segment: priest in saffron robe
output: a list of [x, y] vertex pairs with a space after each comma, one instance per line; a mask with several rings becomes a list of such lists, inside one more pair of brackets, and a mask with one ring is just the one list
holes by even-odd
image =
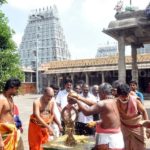
[[58, 121], [57, 118], [53, 112], [54, 106], [54, 101], [52, 100], [54, 96], [54, 92], [52, 88], [48, 87], [44, 89], [44, 92], [42, 96], [38, 99], [33, 102], [33, 113], [30, 117], [28, 133], [29, 147], [30, 150], [43, 150], [42, 145], [43, 144], [49, 141], [48, 140], [49, 135], [53, 135], [53, 130], [50, 125], [54, 120], [58, 125], [58, 126], [61, 130], [61, 126]]

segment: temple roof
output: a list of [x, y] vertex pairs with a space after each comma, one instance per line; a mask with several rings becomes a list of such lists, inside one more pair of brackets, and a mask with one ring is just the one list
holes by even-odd
[[[40, 69], [44, 71], [56, 69], [74, 68], [90, 67], [99, 66], [105, 66], [109, 65], [109, 66], [113, 65], [117, 65], [118, 63], [118, 56], [112, 56], [110, 57], [106, 57], [91, 59], [86, 59], [72, 60], [56, 61], [52, 61], [48, 63], [42, 64], [40, 68]], [[137, 55], [137, 62], [141, 64], [142, 63], [150, 62], [150, 54], [140, 54], [142, 55]], [[126, 56], [125, 58], [126, 60], [126, 64], [131, 64], [132, 60], [131, 61], [131, 56]]]

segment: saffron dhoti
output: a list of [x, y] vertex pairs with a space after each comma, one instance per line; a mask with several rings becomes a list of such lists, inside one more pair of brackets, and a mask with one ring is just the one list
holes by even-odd
[[[48, 140], [49, 135], [48, 130], [48, 129], [42, 126], [39, 122], [35, 116], [36, 115], [31, 115], [29, 125], [28, 138], [29, 142], [29, 146], [30, 150], [42, 150], [44, 149], [40, 146], [43, 144], [47, 142]], [[45, 120], [45, 122], [49, 124], [52, 121], [50, 120]]]
[[18, 139], [19, 139], [16, 126], [14, 125], [16, 124], [4, 123], [0, 123], [0, 133], [1, 133], [4, 144], [4, 150], [15, 150], [17, 149]]

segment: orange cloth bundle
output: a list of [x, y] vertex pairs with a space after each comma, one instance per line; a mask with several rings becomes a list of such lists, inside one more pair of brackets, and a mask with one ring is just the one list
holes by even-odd
[[[30, 150], [43, 150], [43, 147], [42, 149], [41, 144], [43, 144], [47, 142], [48, 142], [48, 135], [49, 137], [48, 129], [42, 126], [38, 120], [37, 119], [35, 115], [31, 115], [30, 118], [29, 127], [28, 134], [29, 146]], [[52, 120], [53, 117], [49, 117], [49, 119], [47, 118], [41, 118], [48, 124], [50, 124]]]
[[2, 136], [4, 143], [4, 150], [16, 150], [18, 142], [18, 135], [16, 127], [14, 124], [4, 123], [0, 123], [0, 132]]

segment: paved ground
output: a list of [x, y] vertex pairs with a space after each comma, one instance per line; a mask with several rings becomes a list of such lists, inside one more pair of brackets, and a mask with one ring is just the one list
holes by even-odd
[[[24, 134], [23, 132], [22, 137], [24, 142], [25, 150], [26, 150], [30, 149], [28, 147], [28, 133], [27, 135], [28, 129], [29, 117], [32, 112], [32, 107], [33, 101], [37, 98], [41, 96], [39, 95], [21, 95], [17, 96], [14, 98], [15, 102], [18, 106], [20, 111], [20, 117], [23, 122]], [[150, 117], [150, 100], [148, 101], [149, 100], [145, 100], [145, 104], [144, 104], [148, 111]], [[150, 140], [148, 140], [147, 143], [147, 150], [150, 150]]]

